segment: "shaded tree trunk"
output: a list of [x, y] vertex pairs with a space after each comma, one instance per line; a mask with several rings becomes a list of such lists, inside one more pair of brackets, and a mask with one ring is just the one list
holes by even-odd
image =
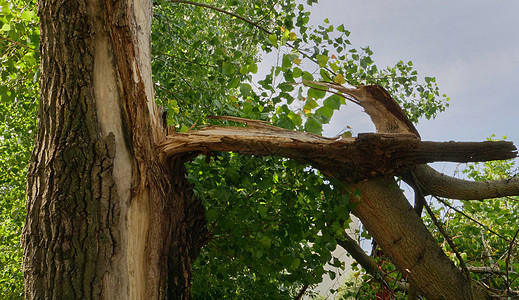
[[83, 2], [43, 0], [39, 4], [41, 27], [41, 95], [38, 134], [29, 169], [28, 185], [27, 218], [23, 231], [25, 292], [28, 299], [86, 299], [93, 298], [116, 299], [158, 299], [170, 296], [177, 299], [190, 297], [191, 264], [204, 238], [203, 208], [186, 187], [183, 165], [179, 159], [173, 169], [172, 161], [159, 157], [155, 146], [165, 138], [153, 99], [150, 59], [151, 1], [89, 1]]

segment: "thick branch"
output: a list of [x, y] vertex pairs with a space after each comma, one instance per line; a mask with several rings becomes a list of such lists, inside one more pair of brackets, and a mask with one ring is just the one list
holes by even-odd
[[519, 195], [519, 177], [501, 180], [485, 181], [471, 181], [455, 178], [441, 173], [426, 165], [417, 165], [414, 170], [414, 173], [419, 182], [426, 188], [425, 192], [437, 196], [462, 200], [481, 200], [485, 199]]
[[288, 157], [310, 164], [328, 175], [355, 182], [367, 178], [374, 178], [387, 175], [398, 175], [405, 171], [412, 166], [437, 161], [453, 161], [458, 162], [481, 161], [510, 158], [516, 156], [515, 147], [511, 142], [482, 142], [478, 143], [452, 142], [422, 142], [411, 134], [381, 134], [369, 133], [361, 134], [356, 138], [346, 138], [339, 140], [335, 140], [301, 132], [291, 131], [276, 127], [253, 120], [249, 120], [248, 125], [253, 127], [221, 127], [211, 126], [200, 130], [170, 135], [159, 147], [162, 155], [169, 157], [182, 153], [193, 152], [206, 153], [212, 151], [231, 151], [248, 155], [258, 155]]

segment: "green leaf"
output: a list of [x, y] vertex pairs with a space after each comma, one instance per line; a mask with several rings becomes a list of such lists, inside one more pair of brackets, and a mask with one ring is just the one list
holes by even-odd
[[302, 120], [301, 116], [297, 114], [292, 111], [291, 110], [288, 114], [288, 116], [292, 121], [294, 125], [299, 126], [302, 124]]
[[315, 115], [320, 114], [328, 119], [327, 124], [329, 120], [333, 116], [334, 110], [335, 109], [325, 106], [323, 106], [316, 110]]
[[10, 31], [11, 27], [10, 24], [6, 23], [0, 28], [0, 31]]
[[291, 67], [292, 63], [291, 59], [290, 59], [289, 55], [285, 54], [284, 53], [282, 60], [282, 68], [287, 68]]
[[329, 65], [332, 69], [334, 73], [335, 72], [336, 72], [340, 69], [335, 62], [330, 62]]
[[293, 270], [298, 268], [300, 264], [300, 259], [298, 258], [294, 258], [291, 263], [289, 269]]
[[311, 110], [319, 106], [317, 102], [313, 99], [309, 98], [311, 99], [307, 99], [306, 103], [305, 101], [304, 109], [307, 110]]
[[238, 87], [240, 83], [240, 78], [236, 77], [232, 79], [227, 86], [228, 88], [232, 89]]
[[326, 91], [321, 89], [323, 88], [322, 87], [312, 88], [312, 84], [309, 84], [310, 88], [308, 91], [308, 98], [315, 99], [320, 99], [326, 96]]
[[258, 70], [258, 67], [256, 63], [251, 63], [249, 66], [249, 71], [254, 74], [256, 74]]
[[304, 71], [302, 77], [303, 80], [308, 81], [313, 81], [313, 75], [310, 73], [306, 71]]
[[263, 218], [267, 217], [267, 215], [268, 207], [264, 205], [262, 205], [258, 207], [258, 211]]
[[324, 100], [323, 103], [324, 106], [334, 110], [338, 110], [339, 109], [341, 105], [341, 99], [343, 98], [335, 94], [334, 94]]
[[276, 125], [283, 128], [291, 130], [295, 129], [294, 122], [286, 115], [281, 115], [279, 118], [278, 122], [276, 122]]
[[269, 35], [268, 39], [271, 43], [273, 45], [277, 46], [277, 36], [274, 34], [270, 34], [272, 35]]
[[341, 136], [344, 138], [351, 138], [353, 134], [352, 133], [351, 131], [345, 131]]
[[26, 21], [31, 21], [33, 19], [34, 15], [34, 13], [28, 10], [25, 10], [25, 11], [21, 13], [20, 18], [21, 18]]
[[333, 271], [328, 271], [328, 275], [329, 275], [331, 280], [334, 280], [336, 277], [336, 273]]
[[207, 220], [210, 221], [215, 221], [217, 219], [218, 215], [219, 214], [217, 210], [213, 209], [207, 209], [205, 215]]
[[292, 84], [284, 83], [283, 83], [278, 86], [278, 87], [281, 91], [285, 92], [289, 92], [294, 90], [294, 86]]
[[334, 79], [334, 83], [341, 84], [347, 83], [346, 82], [346, 81], [343, 75], [339, 73]]
[[305, 131], [316, 134], [320, 135], [322, 131], [322, 123], [317, 121], [313, 116], [312, 116], [308, 118], [305, 124]]
[[262, 245], [262, 246], [266, 248], [270, 248], [271, 246], [271, 239], [269, 238], [270, 237], [264, 236], [260, 238], [259, 241]]
[[222, 74], [227, 75], [231, 75], [235, 73], [235, 68], [232, 64], [227, 62], [223, 62], [222, 67]]
[[316, 55], [316, 58], [318, 62], [320, 68], [321, 66], [321, 68], [325, 67], [329, 59], [329, 57], [325, 55], [321, 55], [320, 54]]
[[293, 72], [293, 76], [294, 78], [298, 78], [302, 76], [302, 74], [303, 74], [301, 69], [297, 67], [296, 67], [291, 71]]

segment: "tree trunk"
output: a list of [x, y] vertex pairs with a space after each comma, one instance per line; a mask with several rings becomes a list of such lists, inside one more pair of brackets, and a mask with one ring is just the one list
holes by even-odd
[[29, 169], [28, 183], [27, 217], [23, 232], [25, 293], [28, 299], [86, 299], [93, 298], [116, 299], [158, 299], [170, 296], [178, 299], [190, 297], [191, 264], [204, 240], [205, 228], [201, 203], [193, 196], [184, 178], [183, 160], [162, 160], [155, 147], [164, 139], [153, 97], [150, 60], [151, 1], [90, 1], [85, 2], [42, 0], [39, 4], [41, 31], [41, 95], [38, 134]]

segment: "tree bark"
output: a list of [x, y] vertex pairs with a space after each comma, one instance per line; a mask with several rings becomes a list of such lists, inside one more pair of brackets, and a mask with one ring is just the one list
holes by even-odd
[[190, 295], [191, 264], [205, 238], [204, 208], [194, 196], [184, 178], [183, 160], [166, 160], [158, 155], [156, 145], [165, 138], [154, 102], [151, 75], [151, 1], [104, 1], [90, 0], [85, 2], [42, 0], [39, 5], [42, 62], [39, 129], [28, 173], [27, 219], [23, 230], [25, 291], [27, 299], [159, 299], [163, 298], [188, 299]]

